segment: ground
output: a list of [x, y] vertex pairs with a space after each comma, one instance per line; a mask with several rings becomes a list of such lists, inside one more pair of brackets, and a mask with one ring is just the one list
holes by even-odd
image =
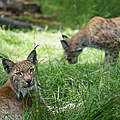
[[[16, 30], [12, 31], [8, 30], [0, 29], [0, 46], [1, 44], [0, 54], [14, 61], [19, 61], [25, 59], [26, 57], [34, 47], [37, 44], [41, 45], [37, 48], [38, 58], [39, 77], [41, 85], [41, 92], [43, 96], [47, 101], [49, 105], [54, 106], [59, 109], [59, 107], [66, 105], [70, 103], [73, 103], [80, 106], [72, 110], [64, 112], [59, 114], [53, 115], [49, 112], [38, 109], [39, 104], [37, 104], [37, 100], [35, 100], [35, 106], [30, 111], [26, 113], [24, 119], [27, 120], [31, 114], [32, 120], [116, 120], [120, 119], [120, 105], [112, 99], [119, 96], [120, 90], [120, 63], [113, 67], [113, 66], [103, 64], [104, 52], [94, 49], [87, 48], [83, 52], [79, 58], [79, 63], [75, 65], [71, 65], [62, 59], [63, 55], [63, 50], [60, 43], [61, 34], [64, 33], [70, 36], [75, 32], [77, 32], [69, 29], [61, 32], [60, 30], [54, 31], [48, 31], [46, 28], [41, 31], [22, 31]], [[2, 64], [0, 64], [0, 85], [2, 85], [7, 79], [6, 73], [4, 72]], [[36, 106], [38, 111], [34, 113]]]

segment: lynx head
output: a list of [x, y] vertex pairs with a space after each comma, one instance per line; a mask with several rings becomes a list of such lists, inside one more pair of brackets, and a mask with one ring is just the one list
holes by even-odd
[[15, 92], [18, 98], [23, 97], [25, 97], [29, 92], [30, 91], [34, 89], [35, 89], [36, 83], [35, 71], [35, 67], [37, 60], [37, 56], [35, 48], [28, 56], [26, 60], [19, 62], [15, 63], [12, 61], [8, 59], [3, 58], [2, 61], [2, 63], [4, 67], [4, 69], [7, 73], [9, 77], [12, 87], [12, 88]]
[[61, 40], [61, 43], [64, 50], [64, 58], [69, 62], [67, 63], [74, 64], [78, 62], [78, 57], [81, 52], [82, 52], [83, 48], [82, 47], [78, 47], [78, 42], [76, 45], [73, 40], [73, 42], [71, 42], [71, 38], [70, 40], [66, 35], [62, 35], [63, 40]]

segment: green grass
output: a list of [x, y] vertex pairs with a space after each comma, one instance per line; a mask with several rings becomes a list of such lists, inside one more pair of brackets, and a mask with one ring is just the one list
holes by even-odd
[[[118, 99], [112, 99], [120, 95], [120, 63], [118, 63], [116, 67], [111, 67], [108, 65], [104, 65], [103, 62], [104, 56], [104, 52], [94, 49], [86, 48], [79, 58], [79, 64], [73, 65], [68, 64], [65, 60], [61, 60], [63, 52], [60, 42], [61, 34], [62, 33], [53, 31], [48, 31], [44, 30], [40, 32], [34, 31], [30, 31], [25, 33], [21, 31], [13, 31], [15, 32], [9, 30], [5, 31], [4, 29], [0, 29], [0, 46], [1, 44], [0, 54], [10, 58], [11, 60], [15, 61], [19, 61], [25, 59], [30, 52], [34, 47], [35, 45], [40, 44], [40, 48], [37, 48], [38, 58], [39, 63], [38, 65], [39, 71], [39, 75], [41, 86], [41, 92], [43, 97], [45, 98], [49, 105], [53, 106], [57, 109], [70, 103], [73, 103], [80, 106], [70, 110], [66, 111], [62, 113], [56, 114], [54, 115], [47, 111], [42, 108], [39, 104], [37, 98], [35, 101], [33, 107], [30, 111], [25, 114], [24, 120], [27, 120], [30, 116], [34, 120], [116, 120], [120, 119], [120, 104]], [[7, 80], [7, 76], [3, 69], [2, 63], [0, 66], [0, 86]], [[75, 32], [67, 29], [65, 33], [71, 36]], [[37, 112], [34, 111], [37, 109]]]
[[120, 6], [120, 1], [116, 0], [83, 0], [32, 0], [35, 1], [42, 7], [43, 13], [56, 16], [57, 20], [63, 23], [63, 27], [67, 27], [66, 26], [74, 29], [82, 27], [88, 21], [93, 17], [96, 16], [106, 17], [108, 18], [112, 17], [116, 17], [120, 16], [120, 10], [119, 12]]

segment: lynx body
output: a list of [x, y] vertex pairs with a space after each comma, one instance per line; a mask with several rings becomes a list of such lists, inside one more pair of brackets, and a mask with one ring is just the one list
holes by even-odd
[[64, 49], [64, 56], [67, 61], [72, 64], [77, 63], [79, 54], [82, 52], [85, 47], [90, 47], [102, 50], [106, 51], [105, 52], [105, 61], [108, 62], [116, 62], [119, 56], [120, 44], [120, 17], [115, 18], [107, 19], [100, 17], [94, 17], [77, 33], [70, 38], [69, 39], [66, 35], [62, 35], [63, 39], [62, 41], [61, 39], [61, 43]]

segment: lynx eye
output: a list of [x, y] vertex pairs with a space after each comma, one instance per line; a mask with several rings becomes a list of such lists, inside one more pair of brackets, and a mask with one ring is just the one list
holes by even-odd
[[21, 72], [17, 72], [14, 74], [19, 75], [23, 75], [23, 73]]
[[34, 68], [32, 68], [28, 71], [31, 73], [33, 73], [34, 72]]

